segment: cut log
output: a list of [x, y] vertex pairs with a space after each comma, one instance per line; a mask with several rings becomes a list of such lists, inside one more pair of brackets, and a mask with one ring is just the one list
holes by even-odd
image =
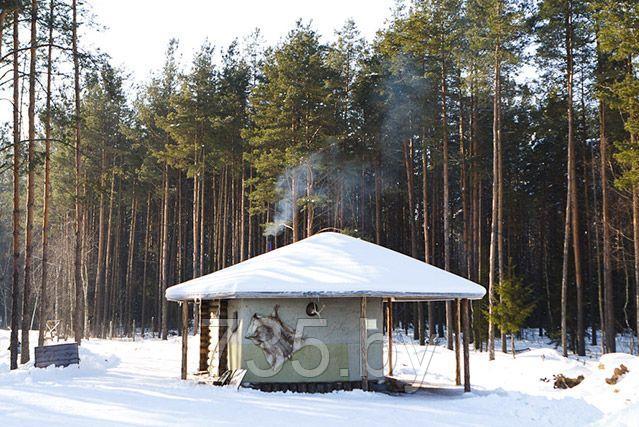
[[199, 324], [196, 328], [199, 326], [200, 332], [200, 348], [199, 367], [199, 371], [208, 371], [209, 367], [210, 329], [210, 323], [212, 308], [212, 301], [201, 301], [201, 303], [197, 305], [200, 309]]

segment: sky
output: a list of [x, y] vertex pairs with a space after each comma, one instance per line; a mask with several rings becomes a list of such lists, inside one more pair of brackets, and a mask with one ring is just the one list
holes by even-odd
[[162, 65], [167, 44], [170, 38], [179, 38], [184, 61], [190, 61], [192, 51], [196, 51], [206, 38], [215, 46], [225, 47], [236, 37], [241, 39], [259, 27], [267, 45], [275, 44], [282, 39], [300, 18], [311, 22], [314, 29], [320, 33], [324, 41], [333, 40], [334, 32], [349, 18], [356, 22], [363, 36], [370, 40], [391, 15], [394, 0], [202, 0], [87, 0], [98, 23], [106, 28], [102, 31], [91, 31], [85, 34], [83, 42], [99, 48], [113, 57], [113, 65], [119, 66], [131, 73], [134, 81], [141, 82]]

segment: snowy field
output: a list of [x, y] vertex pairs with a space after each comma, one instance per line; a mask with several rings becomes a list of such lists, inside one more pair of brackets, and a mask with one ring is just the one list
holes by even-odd
[[[480, 425], [503, 426], [551, 425], [566, 426], [594, 424], [604, 426], [618, 425], [639, 426], [639, 358], [621, 353], [582, 360], [562, 358], [556, 350], [533, 341], [518, 342], [518, 348], [532, 348], [514, 359], [497, 351], [497, 361], [488, 362], [486, 353], [471, 353], [471, 374], [474, 392], [465, 394], [454, 386], [454, 354], [443, 347], [427, 348], [396, 342], [397, 356], [396, 372], [405, 379], [423, 379], [429, 389], [397, 396], [357, 391], [322, 394], [264, 393], [247, 389], [233, 390], [180, 381], [180, 339], [176, 336], [167, 341], [152, 339], [129, 341], [90, 340], [82, 344], [80, 367], [36, 369], [30, 364], [12, 372], [8, 370], [9, 331], [0, 330], [0, 426], [63, 425], [178, 425], [249, 424], [270, 426], [283, 425], [452, 425], [467, 426]], [[572, 377], [584, 374], [585, 380], [575, 388], [567, 390], [553, 390], [552, 376], [559, 373]], [[604, 381], [621, 362], [630, 370], [616, 385], [609, 385]], [[190, 367], [195, 366], [198, 348], [197, 337], [190, 337]]]

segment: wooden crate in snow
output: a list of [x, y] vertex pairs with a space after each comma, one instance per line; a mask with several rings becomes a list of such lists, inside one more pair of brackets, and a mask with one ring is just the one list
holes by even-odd
[[57, 367], [65, 367], [74, 364], [79, 364], [80, 358], [79, 360], [78, 343], [66, 343], [64, 344], [36, 347], [35, 350], [35, 366], [39, 368], [44, 368], [50, 365], [54, 365]]

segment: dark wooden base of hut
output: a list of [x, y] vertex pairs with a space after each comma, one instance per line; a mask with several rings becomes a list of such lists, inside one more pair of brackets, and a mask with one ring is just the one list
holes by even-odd
[[[261, 383], [257, 384], [249, 383], [243, 383], [242, 387], [254, 389], [266, 392], [282, 392], [305, 393], [329, 393], [335, 391], [349, 391], [362, 389], [362, 381], [351, 381], [349, 382], [325, 382], [303, 383]], [[421, 385], [403, 381], [392, 377], [387, 377], [381, 382], [369, 382], [367, 391], [382, 393], [396, 396], [406, 393], [413, 393], [418, 390], [432, 390], [432, 388], [426, 387]], [[453, 389], [447, 389], [448, 392], [461, 393], [463, 389], [456, 387]]]
[[362, 389], [362, 381], [347, 381], [345, 382], [321, 382], [299, 383], [275, 383], [243, 384], [244, 387], [250, 388], [266, 392], [282, 392], [311, 393], [329, 393], [335, 391], [349, 391], [358, 389]]
[[[254, 389], [266, 392], [283, 392], [306, 393], [329, 393], [335, 391], [343, 391], [362, 390], [362, 381], [347, 381], [345, 382], [321, 382], [299, 383], [261, 383], [257, 384], [249, 383], [243, 383], [242, 387]], [[368, 391], [387, 393], [395, 393], [402, 392], [403, 388], [399, 389], [398, 385], [387, 381], [378, 383], [369, 381], [368, 386]]]

